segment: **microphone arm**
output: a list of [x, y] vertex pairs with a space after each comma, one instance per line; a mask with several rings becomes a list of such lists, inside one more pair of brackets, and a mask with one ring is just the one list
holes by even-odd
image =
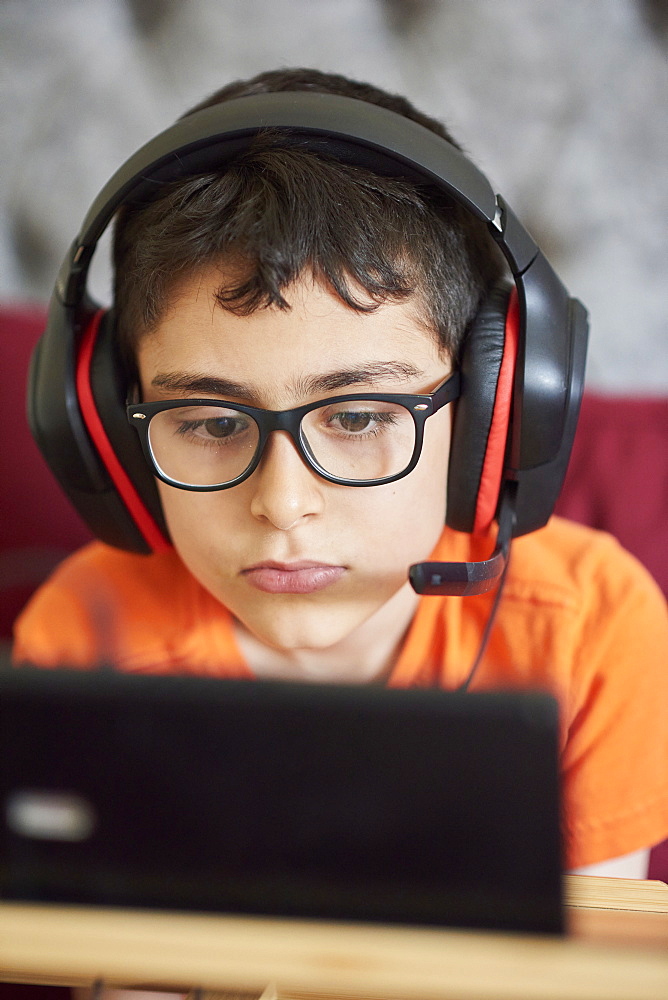
[[492, 590], [501, 579], [507, 562], [515, 521], [515, 484], [507, 482], [503, 490], [498, 519], [498, 528], [495, 549], [487, 560], [468, 562], [426, 562], [414, 564], [409, 568], [409, 579], [413, 588], [418, 594], [454, 596], [478, 595]]

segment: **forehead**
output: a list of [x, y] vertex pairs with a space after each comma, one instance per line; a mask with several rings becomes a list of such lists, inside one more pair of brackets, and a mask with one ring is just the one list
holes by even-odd
[[181, 375], [212, 376], [248, 386], [264, 397], [304, 398], [319, 377], [331, 379], [327, 389], [345, 391], [345, 373], [353, 373], [352, 383], [367, 381], [371, 385], [384, 381], [390, 389], [422, 391], [419, 382], [445, 372], [448, 366], [435, 333], [424, 327], [414, 301], [384, 303], [367, 312], [352, 309], [327, 288], [305, 275], [285, 293], [290, 308], [267, 307], [245, 316], [226, 311], [215, 299], [223, 276], [218, 268], [199, 273], [182, 283], [155, 329], [144, 336], [138, 348], [138, 364], [143, 385], [169, 377], [173, 388]]

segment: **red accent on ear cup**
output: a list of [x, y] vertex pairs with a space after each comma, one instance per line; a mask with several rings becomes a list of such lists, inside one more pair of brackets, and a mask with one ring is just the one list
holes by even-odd
[[472, 529], [474, 533], [483, 533], [488, 529], [495, 515], [498, 501], [507, 443], [513, 394], [513, 387], [519, 339], [519, 308], [517, 291], [514, 287], [510, 293], [506, 317], [503, 355], [499, 372], [493, 410], [476, 502], [474, 521]]
[[112, 447], [98, 412], [91, 384], [90, 373], [94, 347], [104, 310], [98, 310], [93, 316], [83, 335], [76, 362], [76, 380], [77, 396], [86, 428], [111, 479], [120, 497], [146, 542], [153, 551], [159, 552], [171, 549], [171, 544], [166, 538], [145, 506]]

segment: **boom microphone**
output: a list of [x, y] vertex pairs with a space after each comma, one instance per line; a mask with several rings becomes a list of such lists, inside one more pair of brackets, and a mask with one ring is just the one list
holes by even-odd
[[507, 483], [503, 491], [498, 521], [498, 530], [495, 548], [491, 556], [486, 560], [466, 562], [424, 562], [411, 565], [409, 569], [409, 579], [413, 588], [418, 594], [452, 596], [478, 595], [492, 590], [502, 578], [508, 559], [515, 518], [515, 490], [512, 483]]

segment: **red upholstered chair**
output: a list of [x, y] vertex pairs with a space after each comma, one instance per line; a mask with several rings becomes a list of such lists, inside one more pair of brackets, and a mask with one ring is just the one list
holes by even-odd
[[0, 484], [0, 640], [10, 638], [13, 619], [32, 592], [63, 557], [90, 539], [90, 534], [63, 494], [44, 462], [30, 434], [25, 413], [25, 389], [31, 351], [43, 328], [45, 313], [43, 308], [0, 308]]
[[610, 532], [646, 566], [668, 596], [668, 398], [648, 398], [607, 396], [585, 393], [572, 455], [563, 490], [557, 505], [557, 513], [585, 524]]
[[[649, 569], [668, 596], [668, 398], [633, 398], [585, 394], [573, 452], [566, 479], [556, 512], [575, 520], [610, 532]], [[668, 882], [668, 840], [652, 850], [648, 876]]]
[[[0, 641], [9, 639], [14, 618], [33, 591], [64, 556], [89, 540], [90, 534], [69, 504], [44, 462], [30, 434], [25, 414], [25, 390], [30, 353], [43, 328], [45, 312], [42, 307], [0, 307], [0, 424], [2, 439], [0, 451]], [[0, 1000], [70, 1000], [71, 991], [64, 987], [0, 983]]]

